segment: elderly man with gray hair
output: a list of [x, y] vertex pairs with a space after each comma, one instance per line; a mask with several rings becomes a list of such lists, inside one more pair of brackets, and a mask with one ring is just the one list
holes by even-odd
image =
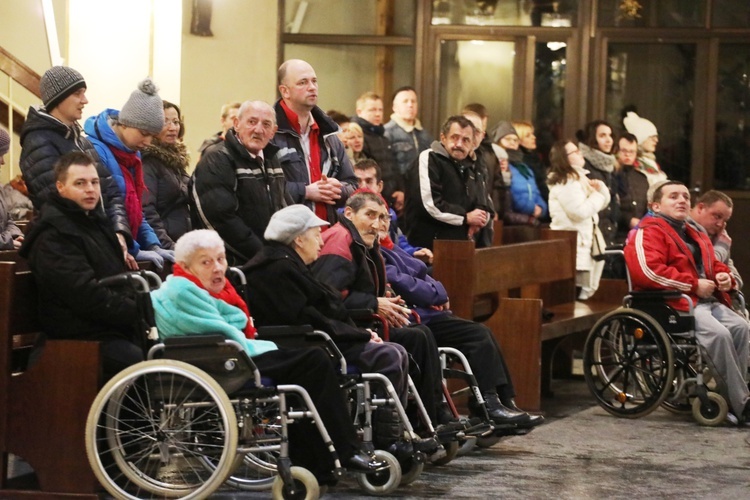
[[260, 251], [264, 243], [263, 234], [273, 213], [293, 202], [286, 192], [286, 181], [276, 156], [278, 148], [270, 142], [277, 129], [276, 114], [270, 105], [261, 101], [246, 101], [241, 106], [233, 127], [227, 131], [224, 141], [207, 149], [196, 167], [189, 184], [189, 193], [193, 228], [215, 229], [225, 242], [230, 265], [245, 263]]

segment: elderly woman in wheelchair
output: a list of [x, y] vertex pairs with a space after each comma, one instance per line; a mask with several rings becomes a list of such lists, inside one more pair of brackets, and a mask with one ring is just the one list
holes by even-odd
[[[321, 484], [334, 484], [341, 471], [340, 464], [350, 470], [370, 474], [386, 471], [389, 466], [362, 447], [351, 423], [334, 364], [327, 353], [320, 348], [280, 349], [272, 342], [256, 339], [247, 307], [225, 277], [227, 266], [223, 241], [214, 230], [197, 230], [186, 234], [177, 241], [175, 273], [157, 290], [151, 292], [157, 327], [169, 351], [171, 341], [177, 340], [185, 346], [202, 341], [205, 335], [217, 333], [242, 348], [214, 362], [203, 346], [191, 354], [199, 366], [218, 365], [217, 373], [246, 361], [255, 367], [281, 391], [298, 386], [304, 388], [296, 399], [290, 397], [289, 408], [279, 401], [278, 412], [294, 418], [295, 424], [289, 427], [288, 452], [292, 462], [310, 470]], [[183, 455], [194, 454], [202, 458], [204, 469], [227, 469], [213, 481], [220, 484], [243, 459], [244, 453], [226, 458], [226, 448], [237, 447], [237, 425], [246, 426], [238, 431], [252, 434], [262, 422], [242, 419], [242, 412], [252, 412], [265, 393], [252, 392], [246, 397], [242, 391], [257, 386], [261, 379], [233, 381], [219, 385], [211, 378], [197, 381], [190, 365], [165, 359], [142, 363], [133, 367], [139, 376], [115, 378], [99, 395], [107, 400], [93, 404], [101, 412], [88, 419], [100, 422], [98, 432], [107, 434], [107, 445], [90, 448], [90, 453], [111, 453], [125, 475], [135, 476], [136, 485], [152, 493], [179, 496], [181, 488], [189, 498], [206, 495], [219, 485], [200, 486], [205, 473], [194, 463], [175, 464], [172, 472], [143, 470], [148, 466], [135, 465], [138, 446], [150, 448], [149, 454], [161, 456], [161, 467], [184, 446]], [[122, 433], [105, 432], [116, 424], [122, 427], [125, 421], [135, 438], [125, 442]], [[179, 397], [189, 402], [175, 404], [159, 419], [150, 417]], [[239, 401], [229, 402], [227, 394], [239, 393]], [[223, 434], [234, 436], [234, 443], [219, 439]], [[308, 412], [295, 411], [297, 402], [308, 408]], [[314, 417], [318, 430], [305, 418]], [[168, 437], [158, 430], [162, 428], [171, 430]], [[140, 499], [144, 494], [140, 490], [131, 497]], [[97, 433], [88, 432], [87, 437], [93, 440]], [[118, 497], [131, 495], [118, 490]], [[173, 431], [183, 425], [183, 434]], [[116, 404], [118, 408], [114, 418], [112, 409]], [[282, 439], [282, 452], [287, 441]], [[187, 479], [175, 481], [174, 476]]]

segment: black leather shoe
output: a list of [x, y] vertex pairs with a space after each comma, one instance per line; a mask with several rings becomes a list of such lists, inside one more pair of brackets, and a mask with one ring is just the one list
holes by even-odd
[[343, 464], [348, 470], [360, 472], [375, 472], [387, 469], [390, 466], [384, 461], [378, 460], [374, 457], [362, 451], [358, 451]]
[[526, 424], [530, 421], [530, 417], [526, 412], [518, 411], [508, 408], [501, 403], [496, 393], [488, 393], [484, 395], [486, 408], [490, 418], [495, 424]]
[[503, 402], [504, 406], [514, 411], [518, 412], [527, 413], [529, 416], [529, 421], [524, 424], [518, 424], [525, 428], [535, 427], [543, 423], [545, 419], [542, 415], [534, 414], [526, 412], [517, 406], [514, 399], [510, 399]]

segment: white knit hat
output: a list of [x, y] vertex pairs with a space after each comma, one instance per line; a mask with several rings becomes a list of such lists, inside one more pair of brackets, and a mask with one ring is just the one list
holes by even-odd
[[282, 209], [273, 214], [265, 231], [264, 238], [268, 241], [276, 241], [288, 245], [297, 237], [309, 229], [316, 227], [327, 226], [329, 223], [317, 217], [307, 206], [300, 204], [293, 204]]
[[622, 120], [628, 132], [636, 136], [639, 145], [643, 144], [647, 139], [653, 136], [658, 136], [658, 131], [654, 124], [650, 120], [640, 117], [636, 112], [628, 112], [626, 117]]

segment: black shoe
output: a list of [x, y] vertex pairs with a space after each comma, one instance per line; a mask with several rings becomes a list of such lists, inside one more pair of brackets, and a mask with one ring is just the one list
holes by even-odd
[[388, 462], [379, 460], [372, 456], [362, 451], [358, 451], [343, 464], [348, 470], [360, 472], [377, 472], [389, 468]]
[[491, 420], [496, 424], [527, 424], [531, 418], [526, 412], [518, 411], [508, 408], [501, 403], [496, 393], [488, 393], [483, 395], [488, 414]]
[[523, 413], [527, 413], [529, 416], [529, 421], [524, 424], [520, 424], [518, 425], [527, 428], [534, 427], [542, 424], [545, 420], [544, 416], [537, 414], [528, 413], [521, 409], [516, 405], [515, 400], [511, 398], [511, 399], [501, 402], [504, 406], [514, 411]]
[[453, 414], [447, 404], [444, 403], [439, 406], [437, 413], [436, 421], [438, 425], [441, 424], [448, 424], [456, 422], [457, 418]]

